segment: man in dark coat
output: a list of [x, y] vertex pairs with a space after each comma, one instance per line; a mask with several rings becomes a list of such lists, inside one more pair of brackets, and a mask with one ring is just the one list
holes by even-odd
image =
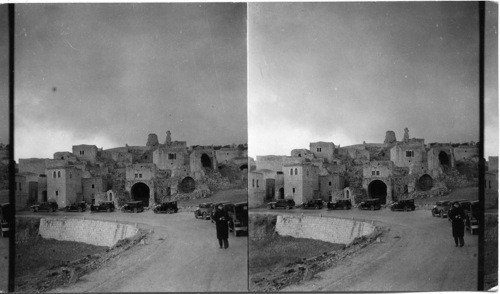
[[448, 216], [452, 223], [452, 231], [456, 246], [457, 247], [458, 247], [460, 241], [460, 247], [464, 247], [464, 231], [465, 227], [464, 223], [465, 219], [466, 218], [465, 213], [459, 203], [460, 202], [454, 202], [451, 208], [448, 213]]
[[217, 239], [218, 239], [220, 247], [221, 248], [227, 249], [228, 247], [228, 238], [229, 230], [228, 226], [229, 216], [227, 212], [223, 210], [223, 206], [222, 205], [218, 205], [214, 214], [214, 220], [216, 224]]

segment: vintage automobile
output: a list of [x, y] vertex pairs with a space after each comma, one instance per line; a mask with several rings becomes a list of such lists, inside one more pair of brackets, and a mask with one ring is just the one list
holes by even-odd
[[169, 214], [173, 213], [177, 213], [178, 211], [177, 201], [171, 201], [169, 202], [165, 202], [157, 205], [153, 208], [153, 212], [157, 214], [160, 213], [165, 213]]
[[338, 200], [335, 202], [328, 202], [327, 205], [327, 209], [330, 210], [341, 209], [345, 210], [347, 209], [351, 209], [352, 205], [350, 200]]
[[241, 233], [248, 233], [248, 202], [242, 202], [240, 203], [236, 203], [228, 213], [230, 217], [228, 224], [230, 231], [234, 233], [236, 237]]
[[306, 209], [322, 209], [323, 207], [323, 200], [321, 199], [312, 199], [307, 202], [302, 204], [301, 208]]
[[13, 223], [13, 217], [12, 206], [8, 203], [2, 203], [4, 204], [0, 204], [0, 227], [1, 231], [0, 232], [2, 237], [8, 237], [10, 230], [10, 224]]
[[481, 212], [481, 208], [479, 204], [479, 200], [475, 200], [475, 201], [468, 202], [471, 204], [466, 208], [468, 209], [464, 208], [464, 211], [466, 215], [465, 224], [465, 228], [470, 231], [471, 234], [474, 234], [474, 230], [479, 230], [479, 220], [478, 222]]
[[90, 207], [91, 213], [94, 212], [106, 211], [107, 212], [112, 212], [115, 210], [115, 206], [113, 201], [103, 201], [101, 202], [100, 202], [96, 205], [92, 204]]
[[51, 202], [42, 202], [38, 204], [33, 205], [30, 207], [32, 212], [45, 211], [50, 211], [54, 212], [58, 210], [58, 204], [55, 202], [49, 201]]
[[370, 210], [377, 210], [381, 209], [381, 205], [379, 199], [373, 198], [371, 199], [366, 199], [359, 204], [358, 207], [359, 209]]
[[86, 211], [87, 206], [85, 201], [79, 201], [81, 202], [76, 202], [66, 206], [65, 209], [68, 212], [72, 211], [76, 211], [81, 212]]
[[199, 218], [209, 220], [213, 209], [213, 203], [200, 203], [194, 212], [195, 218], [197, 219]]
[[227, 201], [223, 202], [215, 203], [212, 205], [212, 209], [210, 217], [211, 221], [211, 222], [215, 223], [214, 219], [213, 218], [215, 212], [217, 207], [221, 204], [222, 204], [223, 208], [223, 210], [229, 213], [232, 209], [233, 211], [234, 203]]
[[437, 201], [435, 206], [431, 209], [432, 216], [438, 216], [442, 218], [446, 217], [451, 206], [451, 202], [449, 201]]
[[415, 209], [414, 199], [409, 199], [405, 200], [401, 200], [397, 201], [390, 206], [391, 211], [401, 210], [402, 211], [414, 211]]
[[143, 202], [141, 201], [128, 201], [130, 202], [126, 202], [122, 208], [122, 212], [132, 212], [134, 213], [143, 212], [144, 210]]
[[268, 205], [270, 209], [282, 208], [289, 209], [293, 208], [295, 207], [295, 203], [293, 199], [278, 199], [277, 201], [269, 202]]

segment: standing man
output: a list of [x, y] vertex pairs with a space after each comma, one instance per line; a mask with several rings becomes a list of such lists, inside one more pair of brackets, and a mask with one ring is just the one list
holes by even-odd
[[228, 236], [229, 232], [228, 227], [229, 216], [227, 212], [223, 210], [223, 206], [224, 205], [220, 204], [217, 207], [216, 211], [214, 214], [214, 220], [216, 224], [216, 229], [217, 237], [221, 250], [222, 248], [227, 249], [228, 247]]
[[459, 244], [460, 242], [460, 247], [464, 247], [464, 231], [465, 227], [464, 223], [465, 219], [465, 214], [463, 210], [458, 201], [457, 201], [455, 202], [454, 202], [449, 212], [448, 211], [448, 216], [452, 223], [452, 231], [456, 246], [457, 248]]

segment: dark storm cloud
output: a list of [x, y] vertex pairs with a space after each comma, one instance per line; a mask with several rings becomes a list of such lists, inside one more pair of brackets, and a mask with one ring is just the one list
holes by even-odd
[[[430, 2], [366, 3], [249, 3], [249, 129], [250, 145], [268, 130], [264, 123], [252, 123], [254, 116], [260, 114], [259, 121], [285, 120], [291, 135], [296, 128], [306, 129], [310, 141], [326, 140], [343, 145], [367, 142], [383, 142], [386, 130], [395, 130], [398, 139], [402, 139], [404, 127], [409, 127], [411, 137], [425, 138], [427, 142], [465, 142], [479, 140], [478, 55], [478, 14], [477, 3], [457, 2]], [[303, 141], [300, 146], [281, 146], [289, 149], [306, 145]], [[266, 152], [260, 141], [259, 152]], [[271, 149], [280, 146], [271, 141]], [[286, 127], [276, 132], [287, 133]]]
[[[66, 131], [78, 138], [91, 138], [95, 135], [100, 135], [116, 146], [145, 144], [148, 133], [155, 132], [164, 141], [165, 130], [171, 129], [174, 140], [186, 140], [190, 144], [225, 144], [246, 142], [246, 8], [244, 4], [199, 4], [172, 3], [168, 4], [79, 4], [17, 5], [16, 66], [18, 70], [16, 88], [16, 130], [22, 129], [22, 135], [30, 136], [29, 129], [32, 124], [50, 122], [49, 126]], [[99, 144], [99, 142], [85, 142], [89, 144]]]

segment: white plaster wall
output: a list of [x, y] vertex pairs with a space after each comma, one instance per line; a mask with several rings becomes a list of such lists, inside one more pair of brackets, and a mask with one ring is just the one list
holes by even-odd
[[340, 244], [350, 244], [355, 238], [372, 234], [375, 230], [375, 226], [369, 223], [353, 220], [335, 218], [306, 216], [299, 217], [295, 216], [277, 216], [276, 232], [283, 236], [290, 236], [298, 238], [307, 238]]
[[42, 218], [40, 221], [39, 233], [42, 238], [51, 238], [56, 240], [82, 242], [85, 243], [100, 246], [106, 246], [110, 247], [116, 244], [120, 240], [127, 238], [132, 237], [138, 233], [138, 229], [133, 226], [124, 224], [109, 222], [94, 220], [70, 219], [48, 219]]

